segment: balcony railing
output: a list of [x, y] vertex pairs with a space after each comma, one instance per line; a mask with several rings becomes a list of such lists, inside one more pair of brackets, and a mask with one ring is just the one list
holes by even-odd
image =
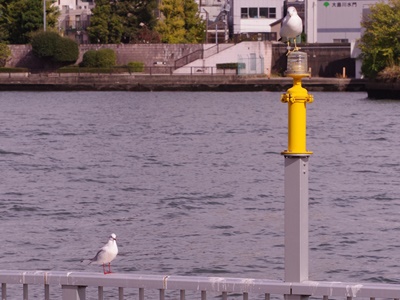
[[[50, 299], [50, 294], [54, 294], [53, 289], [59, 291], [63, 300], [86, 300], [86, 288], [92, 288], [91, 298], [104, 299], [104, 288], [112, 288], [117, 299], [131, 299], [134, 293], [139, 300], [150, 299], [177, 299], [184, 300], [188, 294], [191, 299], [199, 299], [204, 300], [208, 298], [219, 297], [223, 299], [262, 299], [269, 300], [271, 295], [286, 296], [317, 297], [324, 300], [331, 298], [337, 298], [349, 300], [353, 298], [364, 298], [372, 300], [379, 298], [399, 300], [400, 296], [400, 285], [363, 283], [325, 282], [309, 281], [298, 283], [294, 283], [260, 279], [236, 278], [208, 277], [126, 274], [116, 273], [104, 275], [100, 273], [95, 273], [44, 271], [18, 271], [2, 270], [0, 274], [0, 280], [2, 292], [2, 300], [11, 299], [16, 299], [15, 295], [9, 295], [8, 287], [20, 286], [24, 300], [29, 300], [29, 290], [34, 286], [43, 288], [43, 298], [46, 300]], [[59, 294], [56, 298], [60, 298]]]

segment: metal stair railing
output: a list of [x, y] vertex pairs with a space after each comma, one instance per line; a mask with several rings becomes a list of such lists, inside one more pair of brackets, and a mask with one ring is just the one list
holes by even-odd
[[[220, 52], [221, 45], [217, 44], [205, 49], [200, 49], [190, 53], [176, 60], [175, 59], [174, 65], [175, 69], [177, 69], [186, 65], [198, 59], [204, 59], [216, 54]], [[231, 48], [234, 45], [230, 45]], [[224, 48], [223, 50], [227, 49], [228, 48]]]
[[203, 49], [199, 49], [184, 56], [174, 61], [174, 68], [177, 69], [194, 61], [198, 59], [202, 59], [204, 50]]

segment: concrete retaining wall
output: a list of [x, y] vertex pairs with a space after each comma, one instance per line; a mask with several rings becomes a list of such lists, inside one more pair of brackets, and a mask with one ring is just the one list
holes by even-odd
[[[355, 59], [351, 57], [351, 45], [348, 43], [320, 43], [316, 44], [302, 44], [298, 46], [305, 52], [308, 54], [308, 65], [311, 70], [311, 75], [314, 77], [341, 77], [344, 67], [346, 70], [346, 77], [351, 78], [355, 78]], [[279, 74], [283, 74], [287, 66], [286, 45], [281, 43], [277, 43], [272, 46], [273, 52], [272, 69], [272, 73]]]
[[[116, 44], [105, 45], [89, 44], [80, 46], [80, 56], [77, 62], [78, 64], [82, 59], [83, 53], [90, 49], [97, 50], [101, 48], [109, 48], [114, 49], [117, 55], [117, 65], [124, 65], [131, 61], [142, 61], [147, 67], [162, 66], [173, 66], [176, 60], [196, 51], [201, 50], [203, 46], [202, 44]], [[343, 68], [346, 68], [346, 76], [350, 78], [355, 78], [355, 59], [351, 58], [350, 53], [350, 44], [310, 44], [308, 45], [300, 45], [303, 51], [308, 52], [308, 63], [311, 68], [313, 77], [335, 77], [339, 74], [342, 74]], [[23, 67], [31, 69], [41, 69], [46, 68], [46, 61], [37, 58], [32, 53], [30, 45], [10, 45], [12, 56], [6, 65], [12, 67]], [[275, 43], [266, 47], [265, 64], [265, 74], [282, 74], [286, 68], [286, 45], [281, 43]], [[247, 44], [243, 44], [242, 57], [248, 55], [244, 53]], [[253, 42], [255, 47], [259, 47], [259, 42]], [[238, 57], [237, 53], [232, 55]]]

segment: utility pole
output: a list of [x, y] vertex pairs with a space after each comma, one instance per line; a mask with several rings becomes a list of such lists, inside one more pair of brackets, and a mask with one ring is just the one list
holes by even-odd
[[206, 44], [208, 44], [208, 30], [209, 16], [209, 12], [203, 8], [203, 10], [206, 14]]
[[43, 29], [46, 33], [46, 22], [47, 24], [46, 17], [46, 0], [43, 0]]

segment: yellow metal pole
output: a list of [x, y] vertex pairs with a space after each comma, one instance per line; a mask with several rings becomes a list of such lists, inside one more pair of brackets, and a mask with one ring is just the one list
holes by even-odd
[[308, 74], [288, 74], [286, 75], [293, 78], [293, 86], [287, 90], [287, 93], [281, 96], [281, 101], [284, 103], [288, 103], [288, 149], [281, 153], [285, 155], [309, 155], [313, 153], [307, 150], [306, 145], [306, 104], [313, 102], [313, 96], [308, 94], [308, 91], [301, 86], [301, 78], [308, 76]]
[[[299, 51], [291, 51], [288, 56], [286, 76], [293, 78], [293, 86], [281, 97], [281, 101], [288, 104], [288, 148], [283, 153], [285, 160], [285, 182], [284, 186], [285, 192], [285, 236], [284, 240], [285, 248], [285, 270], [284, 274], [285, 282], [302, 282], [308, 280], [309, 272], [309, 253], [308, 230], [308, 165], [309, 157], [312, 152], [307, 150], [306, 143], [306, 104], [313, 102], [313, 98], [301, 84], [302, 77], [309, 77], [307, 66], [307, 54]], [[296, 295], [285, 295], [285, 300], [307, 300], [309, 296], [298, 294]]]

